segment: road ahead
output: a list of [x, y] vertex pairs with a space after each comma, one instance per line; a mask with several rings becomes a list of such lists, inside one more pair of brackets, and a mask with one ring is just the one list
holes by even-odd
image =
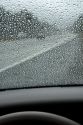
[[[2, 59], [0, 62], [0, 69], [1, 67], [0, 74], [0, 89], [7, 88], [26, 87], [48, 85], [57, 85], [76, 84], [83, 84], [83, 59], [82, 55], [83, 51], [82, 47], [83, 39], [73, 34], [68, 33], [60, 36], [55, 36], [48, 38], [47, 37], [44, 41], [42, 40], [39, 41], [35, 39], [34, 40], [30, 40], [18, 41], [11, 43], [1, 44], [0, 49], [1, 53], [0, 58]], [[1, 51], [2, 48], [3, 51]]]
[[1, 43], [0, 44], [0, 69], [5, 69], [3, 68], [7, 69], [5, 68], [10, 67], [16, 63], [18, 63], [25, 60], [32, 58], [35, 56], [37, 56], [39, 54], [43, 53], [56, 46], [59, 44], [61, 44], [65, 42], [66, 39], [66, 42], [74, 38], [75, 36], [76, 35], [67, 33], [63, 35], [58, 35], [50, 37], [48, 37], [44, 40], [31, 39], [19, 40], [7, 42], [8, 41]]

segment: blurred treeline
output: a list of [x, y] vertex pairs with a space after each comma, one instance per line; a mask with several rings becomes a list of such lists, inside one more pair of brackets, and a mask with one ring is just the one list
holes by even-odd
[[56, 24], [52, 25], [47, 22], [43, 21], [39, 21], [37, 17], [33, 16], [33, 14], [26, 9], [21, 10], [17, 12], [14, 12], [16, 13], [7, 10], [3, 7], [0, 7], [0, 41], [11, 40], [26, 38], [37, 38], [38, 34], [41, 33], [45, 35], [45, 37], [53, 34], [56, 34], [57, 31], [59, 31], [56, 25], [54, 25]]

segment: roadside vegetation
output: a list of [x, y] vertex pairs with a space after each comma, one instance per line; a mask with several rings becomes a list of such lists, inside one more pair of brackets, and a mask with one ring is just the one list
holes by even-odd
[[38, 38], [38, 35], [43, 34], [41, 35], [45, 37], [53, 34], [54, 34], [58, 33], [56, 32], [59, 31], [56, 25], [55, 24], [51, 25], [47, 22], [43, 21], [38, 21], [40, 20], [36, 17], [30, 12], [26, 9], [20, 10], [20, 11], [15, 13], [7, 10], [3, 7], [0, 7], [0, 41], [12, 40], [28, 38]]
[[78, 33], [83, 34], [83, 14], [81, 14], [74, 23], [73, 25], [73, 29], [74, 33]]

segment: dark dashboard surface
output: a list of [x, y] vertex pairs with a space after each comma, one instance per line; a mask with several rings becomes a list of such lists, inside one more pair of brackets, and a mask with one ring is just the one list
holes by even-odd
[[83, 124], [82, 118], [83, 108], [83, 88], [82, 86], [80, 87], [56, 87], [40, 88], [28, 89], [14, 90], [4, 91], [0, 92], [0, 116], [10, 113], [25, 111], [40, 111], [47, 112], [60, 115], [66, 117], [75, 121], [79, 123]]

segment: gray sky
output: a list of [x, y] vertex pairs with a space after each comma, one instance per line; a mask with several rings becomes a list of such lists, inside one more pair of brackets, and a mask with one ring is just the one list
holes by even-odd
[[63, 27], [69, 24], [71, 24], [80, 13], [83, 13], [83, 0], [0, 0], [0, 5], [4, 5], [6, 8], [11, 10], [16, 11], [22, 8], [26, 8], [30, 11], [34, 13], [35, 15], [39, 17], [39, 19], [45, 20], [51, 23], [57, 23], [58, 26]]

